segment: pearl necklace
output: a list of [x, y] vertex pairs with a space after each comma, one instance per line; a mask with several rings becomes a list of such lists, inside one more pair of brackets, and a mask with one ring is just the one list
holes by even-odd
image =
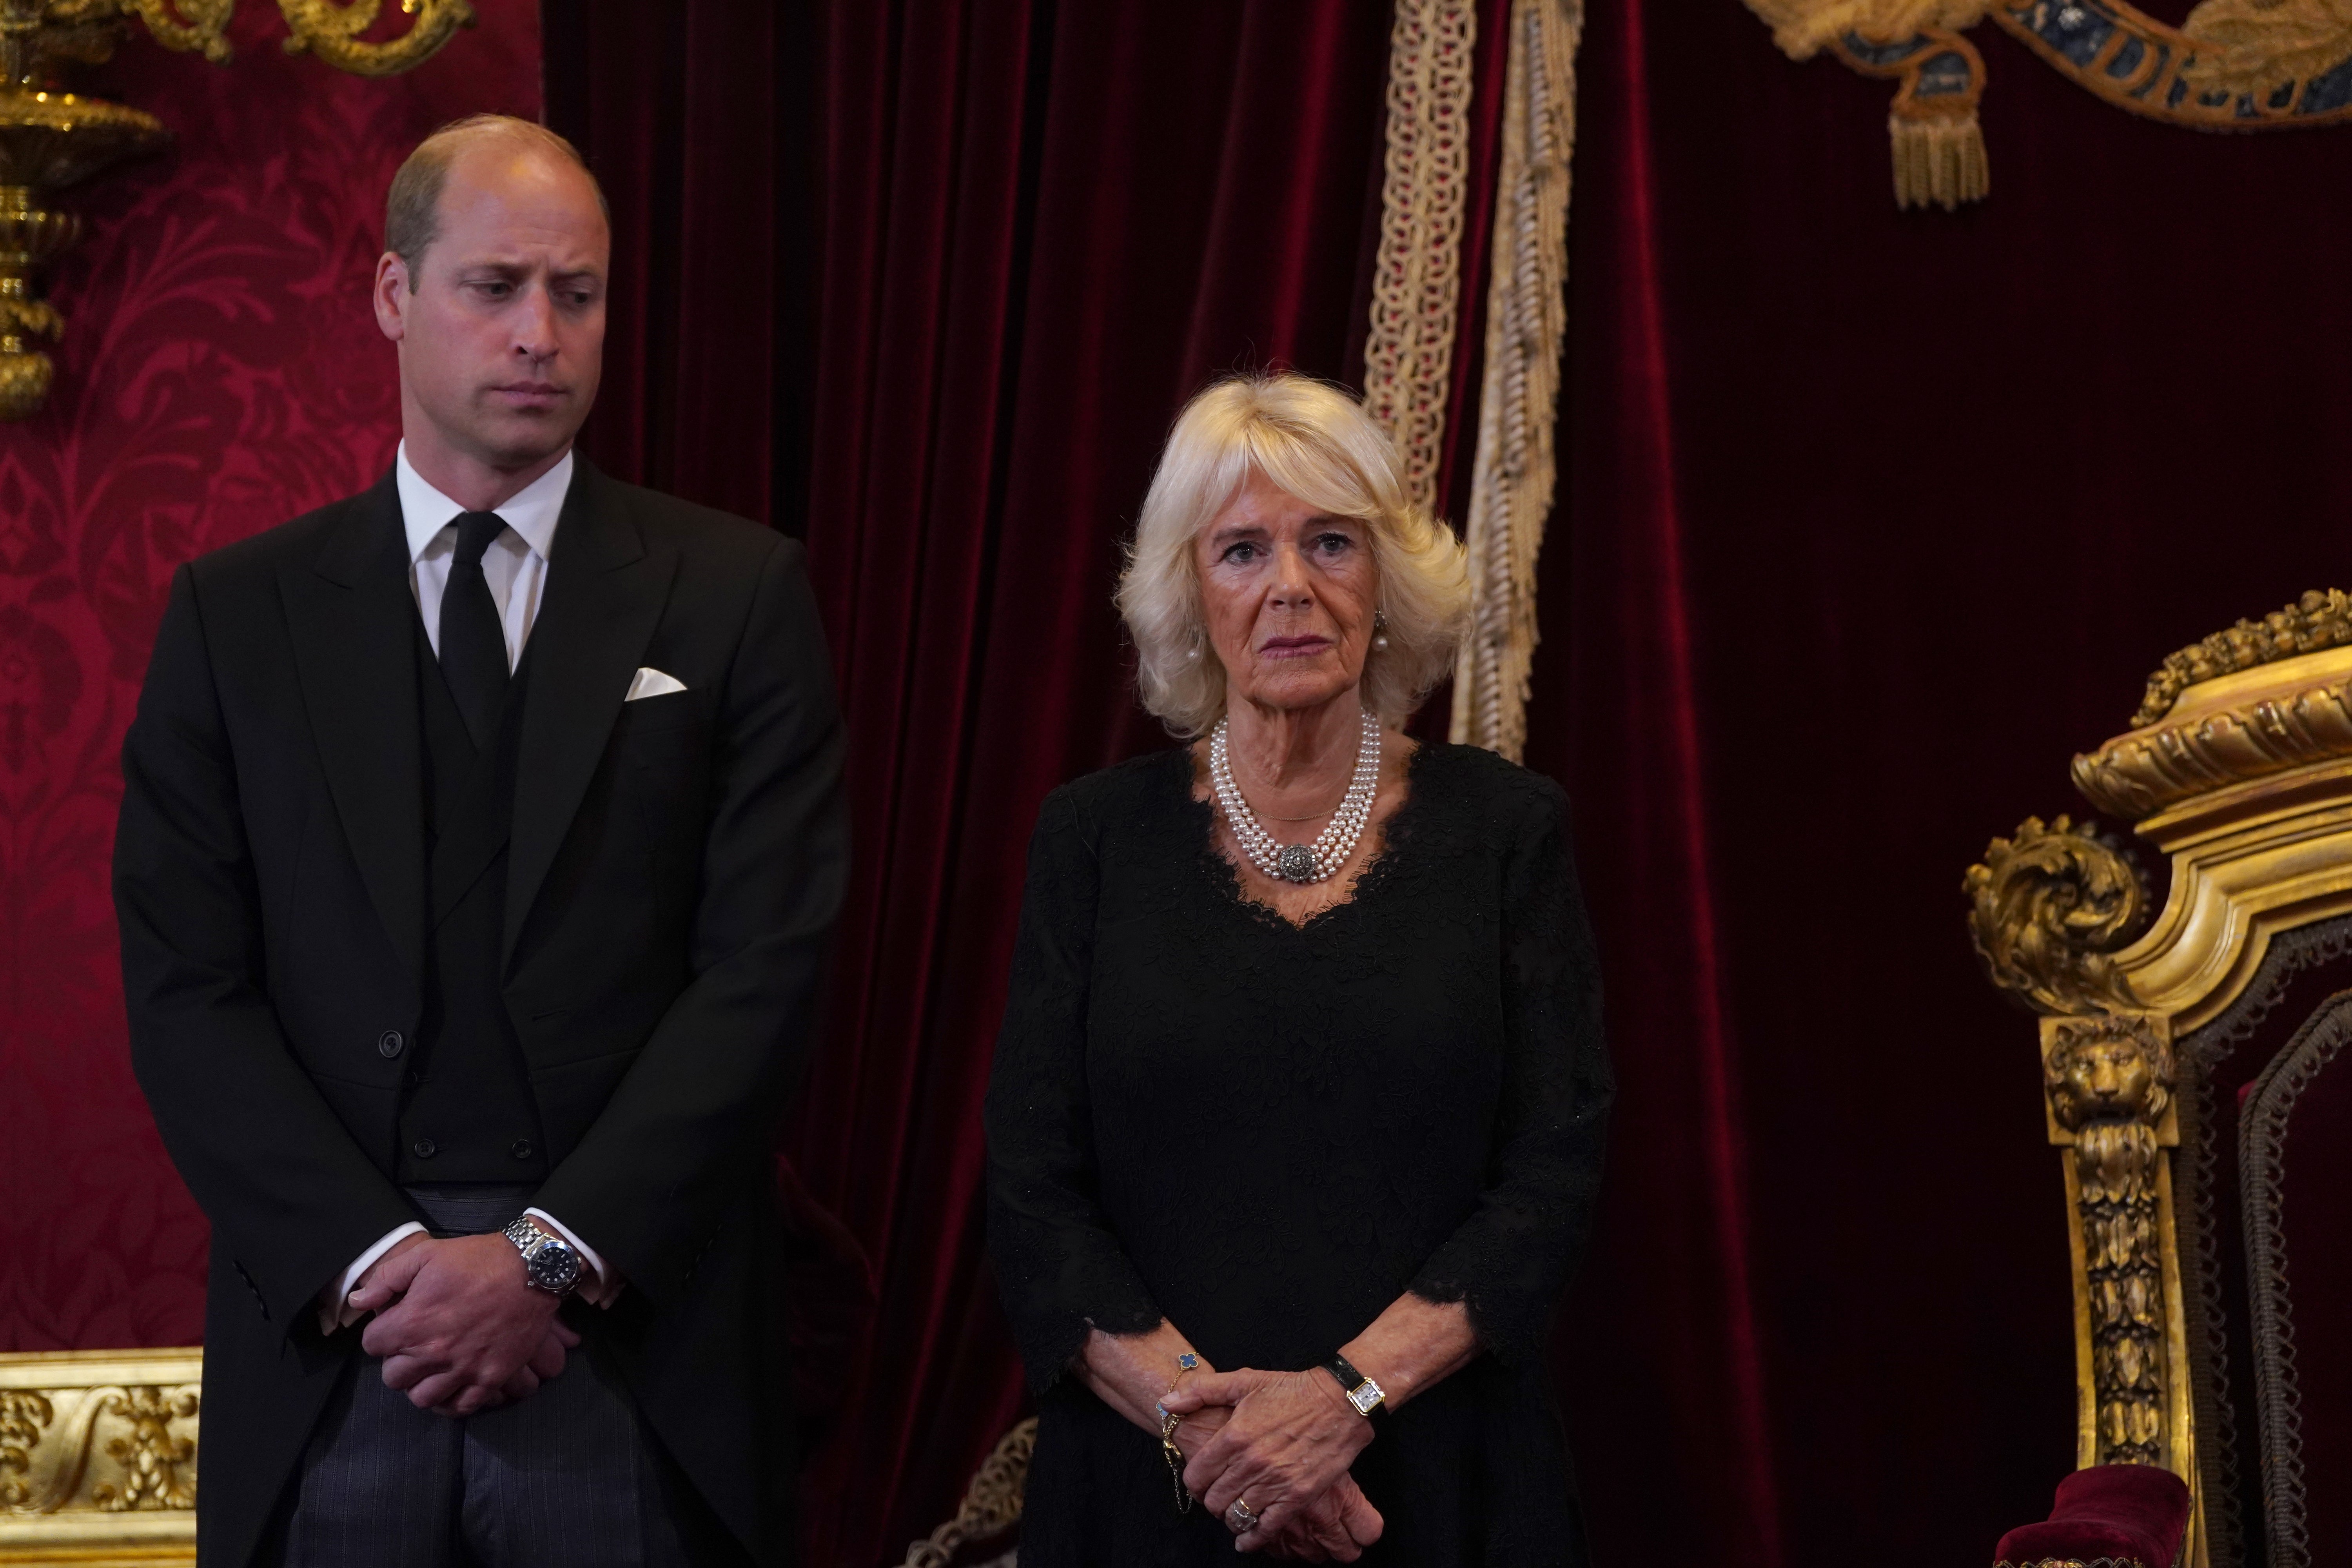
[[1369, 710], [1363, 713], [1359, 753], [1351, 783], [1323, 833], [1310, 845], [1278, 843], [1262, 826], [1239, 790], [1229, 763], [1228, 721], [1221, 718], [1212, 732], [1209, 763], [1212, 784], [1234, 837], [1252, 863], [1265, 875], [1300, 885], [1325, 880], [1347, 865], [1369, 820], [1378, 787], [1382, 742], [1378, 718]]

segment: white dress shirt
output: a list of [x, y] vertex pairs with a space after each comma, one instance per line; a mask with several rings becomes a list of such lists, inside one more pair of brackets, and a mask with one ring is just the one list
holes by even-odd
[[[548, 561], [562, 508], [575, 467], [568, 450], [552, 468], [493, 510], [508, 526], [486, 550], [481, 565], [504, 630], [510, 672], [517, 668], [543, 595]], [[467, 510], [437, 490], [410, 465], [403, 441], [395, 460], [395, 476], [411, 562], [410, 581], [431, 644], [437, 658], [441, 605], [457, 545], [456, 520]]]
[[[510, 672], [518, 666], [544, 595], [548, 560], [575, 463], [569, 450], [551, 469], [494, 510], [508, 525], [485, 552], [482, 569], [504, 630]], [[395, 479], [411, 562], [410, 581], [429, 641], [437, 658], [440, 610], [457, 544], [456, 520], [468, 510], [437, 490], [409, 463], [404, 440], [395, 459]], [[347, 1299], [369, 1267], [403, 1238], [425, 1229], [413, 1221], [387, 1233], [351, 1263], [319, 1308], [322, 1333], [358, 1320]], [[534, 1206], [524, 1211], [573, 1247], [586, 1267], [580, 1289], [583, 1298], [604, 1306], [617, 1294], [617, 1285], [594, 1250], [552, 1215]]]

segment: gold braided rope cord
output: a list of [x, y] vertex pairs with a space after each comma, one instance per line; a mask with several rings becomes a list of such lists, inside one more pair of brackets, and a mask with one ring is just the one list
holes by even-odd
[[1567, 230], [1575, 117], [1573, 65], [1582, 18], [1581, 0], [1514, 0], [1509, 21], [1502, 157], [1492, 245], [1479, 427], [1465, 538], [1474, 595], [1473, 627], [1455, 668], [1451, 739], [1488, 748], [1517, 762], [1524, 753], [1530, 662], [1538, 638], [1536, 599], [1538, 558], [1556, 486], [1555, 429], [1566, 319]]
[[1034, 1415], [1017, 1424], [1000, 1440], [975, 1473], [954, 1517], [935, 1529], [926, 1540], [911, 1542], [900, 1568], [948, 1568], [961, 1546], [1003, 1535], [1019, 1523], [1023, 1513], [1027, 1474], [1035, 1442], [1037, 1421]]
[[1365, 369], [1366, 408], [1392, 437], [1405, 465], [1409, 494], [1417, 505], [1433, 508], [1439, 448], [1444, 424], [1460, 286], [1460, 241], [1464, 222], [1468, 114], [1473, 88], [1475, 9], [1473, 0], [1397, 0], [1392, 26], [1388, 89], [1382, 211]]

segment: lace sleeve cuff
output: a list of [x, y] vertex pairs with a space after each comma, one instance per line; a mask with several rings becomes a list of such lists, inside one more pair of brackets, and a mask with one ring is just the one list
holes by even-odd
[[1483, 1291], [1438, 1271], [1438, 1260], [1433, 1260], [1433, 1267], [1423, 1271], [1408, 1288], [1412, 1295], [1439, 1304], [1463, 1304], [1481, 1346], [1504, 1365], [1515, 1368], [1539, 1365], [1546, 1352], [1553, 1303], [1548, 1297], [1538, 1302], [1523, 1300], [1520, 1291]]

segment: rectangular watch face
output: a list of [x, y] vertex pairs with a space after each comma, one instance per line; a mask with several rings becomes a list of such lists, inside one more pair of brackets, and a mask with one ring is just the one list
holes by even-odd
[[1369, 1415], [1372, 1408], [1382, 1401], [1384, 1394], [1376, 1383], [1367, 1379], [1362, 1384], [1349, 1393], [1348, 1397], [1360, 1414]]

